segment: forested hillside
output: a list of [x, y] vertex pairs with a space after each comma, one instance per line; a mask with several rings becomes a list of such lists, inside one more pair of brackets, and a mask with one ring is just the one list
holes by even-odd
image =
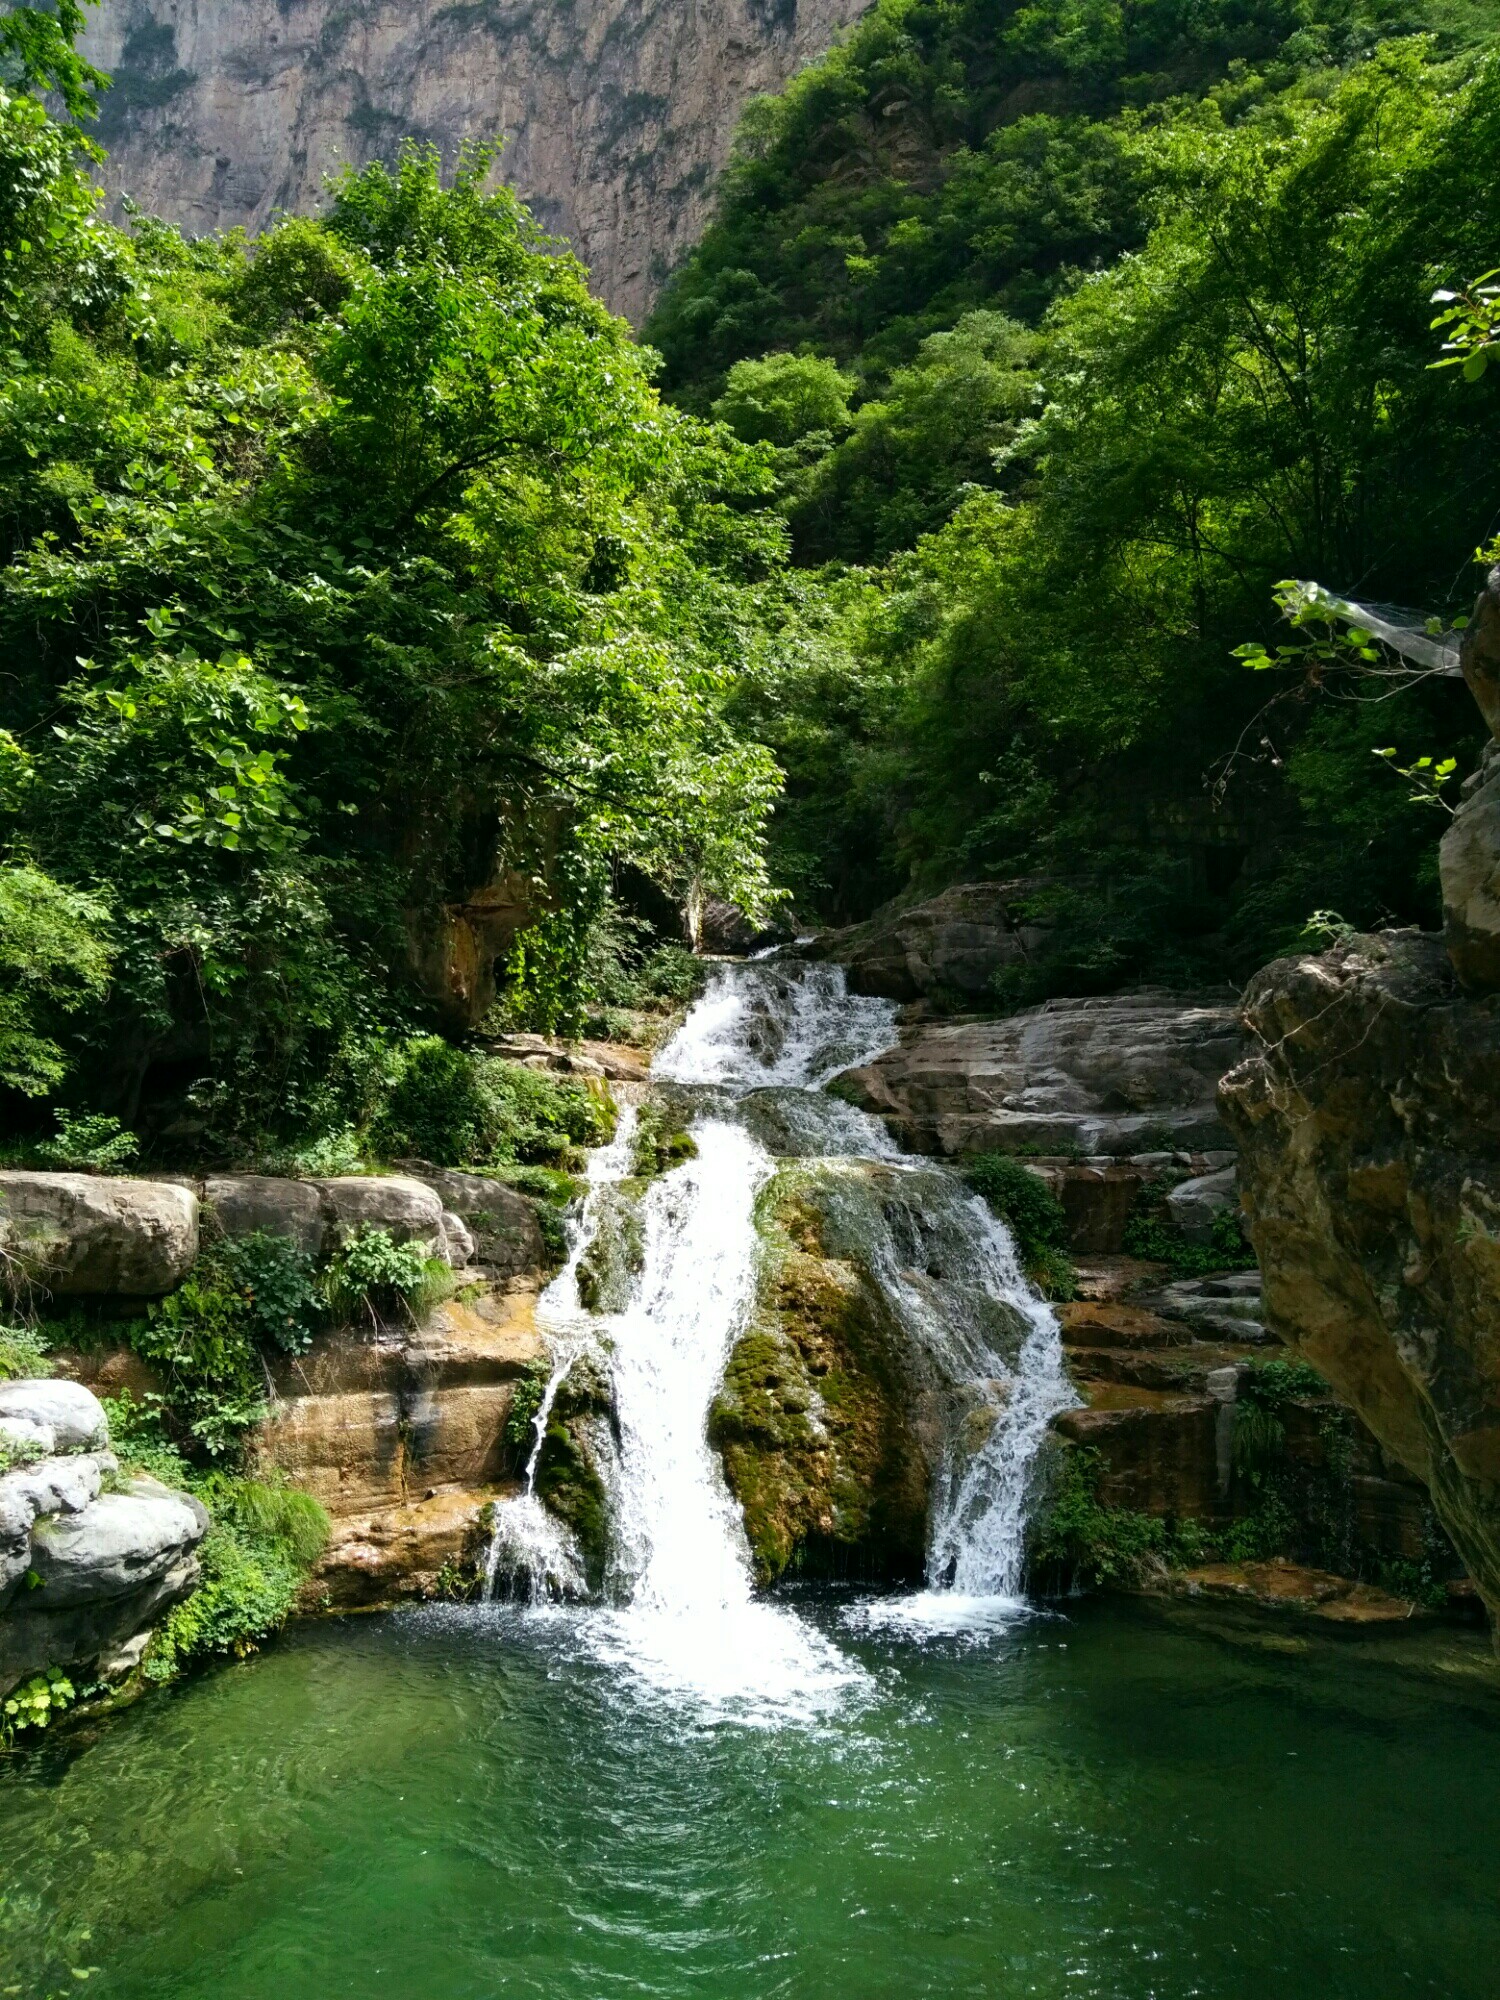
[[1272, 590], [1290, 577], [1447, 619], [1473, 600], [1475, 546], [1496, 528], [1494, 384], [1439, 369], [1432, 291], [1471, 279], [1497, 261], [1491, 197], [1500, 163], [1500, 73], [1487, 51], [1500, 11], [1490, 6], [1008, 4], [1008, 0], [883, 0], [846, 46], [748, 118], [714, 223], [649, 327], [674, 397], [771, 444], [816, 626], [793, 663], [742, 681], [736, 712], [790, 773], [775, 832], [777, 865], [811, 907], [844, 920], [907, 888], [972, 877], [1020, 878], [1055, 940], [1028, 991], [1094, 990], [1137, 979], [1238, 979], [1329, 909], [1350, 922], [1433, 920], [1435, 811], [1413, 803], [1391, 767], [1437, 752], [1470, 769], [1479, 740], [1460, 684], [1431, 680], [1392, 699], [1338, 671], [1250, 673], [1234, 650], [1286, 640]]
[[679, 901], [704, 884], [753, 907], [765, 896], [761, 822], [776, 779], [770, 755], [729, 730], [722, 706], [757, 583], [781, 564], [784, 528], [757, 508], [765, 468], [726, 432], [661, 406], [640, 350], [508, 192], [486, 192], [490, 155], [476, 150], [447, 188], [427, 151], [343, 179], [322, 220], [196, 243], [143, 216], [124, 232], [100, 221], [86, 133], [100, 80], [73, 53], [77, 7], [3, 17], [9, 85], [0, 108], [0, 1067], [8, 1123], [49, 1131], [53, 1103], [176, 1135], [167, 1144], [228, 1154], [369, 1120], [413, 1030], [473, 1028], [498, 987], [514, 1024], [576, 1022], [580, 996], [619, 968], [606, 922], [611, 875], [625, 866]]
[[1005, 0], [881, 0], [847, 44], [750, 115], [707, 238], [668, 291], [643, 351], [473, 151], [451, 185], [421, 148], [337, 182], [321, 218], [197, 242], [147, 217], [101, 221], [88, 134], [103, 80], [76, 57], [78, 5], [6, 12], [0, 145], [0, 1089], [23, 1150], [77, 1117], [115, 1117], [157, 1154], [259, 1159], [290, 1143], [364, 1143], [434, 1031], [461, 1047], [483, 1026], [577, 1027], [593, 1010], [681, 976], [651, 956], [705, 892], [827, 923], [957, 880], [1001, 879], [1050, 940], [993, 1003], [1146, 982], [1223, 986], [1319, 924], [1433, 920], [1437, 810], [1400, 767], [1477, 755], [1473, 710], [1456, 679], [1361, 677], [1358, 649], [1325, 645], [1254, 672], [1244, 650], [1286, 643], [1274, 588], [1290, 577], [1448, 620], [1473, 598], [1475, 548], [1500, 525], [1493, 376], [1443, 368], [1432, 293], [1473, 282], [1500, 257], [1491, 200], [1500, 164], [1500, 5], [1427, 3], [1427, 13], [1287, 0], [1015, 8]]

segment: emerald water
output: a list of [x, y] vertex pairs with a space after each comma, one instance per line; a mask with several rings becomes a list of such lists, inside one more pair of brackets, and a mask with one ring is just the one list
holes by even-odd
[[[1252, 1633], [1231, 1640], [1116, 1606], [1028, 1607], [1020, 1593], [1031, 1469], [1050, 1414], [1069, 1399], [1055, 1318], [1025, 1283], [1005, 1228], [943, 1167], [899, 1160], [879, 1125], [822, 1091], [827, 1075], [890, 1038], [890, 1008], [848, 996], [837, 969], [754, 965], [721, 972], [665, 1054], [665, 1073], [692, 1104], [696, 1157], [656, 1180], [643, 1200], [639, 1265], [608, 1312], [584, 1305], [577, 1262], [630, 1158], [630, 1124], [596, 1160], [569, 1262], [541, 1303], [558, 1381], [585, 1348], [611, 1377], [613, 1421], [599, 1438], [615, 1534], [604, 1591], [585, 1605], [575, 1550], [527, 1485], [499, 1510], [490, 1570], [523, 1600], [301, 1627], [260, 1657], [198, 1679], [15, 1761], [0, 1774], [0, 1993], [36, 2000], [85, 1989], [108, 2000], [487, 2000], [499, 1994], [548, 2000], [907, 2000], [1036, 1995], [1096, 2000], [1385, 2000], [1397, 1993], [1494, 2000], [1500, 1938], [1492, 1859], [1500, 1849], [1500, 1689], [1482, 1640], [1385, 1639], [1374, 1652]], [[908, 1596], [757, 1596], [741, 1519], [706, 1436], [707, 1412], [755, 1293], [757, 1192], [787, 1155], [824, 1175], [826, 1223], [866, 1260], [910, 1338], [914, 1381], [950, 1419], [935, 1478], [926, 1590]]]
[[833, 1709], [799, 1723], [712, 1722], [626, 1677], [579, 1638], [582, 1613], [444, 1609], [302, 1628], [263, 1655], [144, 1702], [84, 1740], [59, 1741], [0, 1777], [1, 1987], [32, 1998], [79, 1988], [118, 2000], [322, 2000], [337, 1994], [420, 2000], [712, 1995], [714, 2000], [916, 2000], [916, 1996], [1102, 1996], [1115, 2000], [1380, 2000], [1401, 1993], [1493, 2000], [1500, 1957], [1500, 1711], [1479, 1641], [1445, 1641], [1447, 1675], [1353, 1647], [1285, 1651], [1228, 1644], [1104, 1605], [949, 1637], [872, 1623], [854, 1601], [825, 1598], [797, 1610], [859, 1676]]

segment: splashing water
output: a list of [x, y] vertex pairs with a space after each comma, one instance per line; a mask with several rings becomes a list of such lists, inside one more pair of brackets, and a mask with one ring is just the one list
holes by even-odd
[[522, 1494], [495, 1503], [483, 1594], [488, 1601], [502, 1594], [525, 1599], [536, 1607], [550, 1602], [582, 1600], [588, 1589], [578, 1545], [567, 1526], [546, 1508], [536, 1494], [537, 1473], [547, 1428], [559, 1390], [583, 1353], [598, 1350], [597, 1324], [579, 1296], [579, 1268], [597, 1233], [601, 1203], [607, 1191], [629, 1170], [637, 1118], [634, 1107], [622, 1106], [613, 1141], [590, 1156], [584, 1205], [571, 1227], [568, 1255], [563, 1267], [537, 1302], [537, 1323], [548, 1342], [552, 1365], [532, 1426], [532, 1443], [525, 1468]]
[[544, 1296], [542, 1316], [556, 1360], [522, 1497], [498, 1510], [508, 1535], [529, 1534], [543, 1598], [578, 1594], [558, 1584], [556, 1555], [537, 1546], [535, 1469], [550, 1399], [584, 1348], [608, 1356], [618, 1433], [614, 1549], [605, 1590], [611, 1608], [585, 1613], [579, 1628], [587, 1649], [644, 1691], [686, 1701], [696, 1713], [765, 1723], [818, 1716], [865, 1684], [864, 1673], [787, 1607], [756, 1599], [744, 1526], [707, 1437], [708, 1412], [753, 1304], [758, 1254], [754, 1206], [780, 1155], [817, 1159], [832, 1254], [856, 1253], [881, 1286], [907, 1339], [913, 1374], [945, 1414], [946, 1447], [934, 1482], [927, 1591], [862, 1607], [863, 1622], [942, 1632], [986, 1630], [1018, 1614], [1027, 1495], [1036, 1451], [1052, 1413], [1070, 1401], [1054, 1315], [1027, 1287], [1006, 1230], [956, 1176], [932, 1162], [902, 1159], [879, 1122], [821, 1089], [838, 1072], [872, 1059], [895, 1041], [891, 1004], [847, 993], [842, 968], [772, 959], [715, 968], [707, 991], [653, 1065], [657, 1079], [692, 1093], [697, 1157], [655, 1180], [643, 1200], [640, 1272], [623, 1311], [590, 1316], [578, 1297], [577, 1268], [597, 1227], [601, 1193], [629, 1170], [628, 1132], [594, 1160], [589, 1196], [568, 1266]]

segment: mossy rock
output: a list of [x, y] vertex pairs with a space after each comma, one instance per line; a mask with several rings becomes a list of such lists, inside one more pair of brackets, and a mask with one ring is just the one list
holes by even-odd
[[597, 1592], [602, 1585], [610, 1549], [610, 1513], [608, 1495], [583, 1434], [585, 1419], [577, 1415], [562, 1415], [554, 1408], [545, 1436], [537, 1470], [536, 1491], [543, 1503], [571, 1529], [577, 1541], [590, 1591]]
[[920, 1576], [924, 1562], [930, 1466], [910, 1414], [911, 1396], [903, 1367], [901, 1333], [877, 1287], [851, 1263], [824, 1256], [816, 1210], [806, 1196], [805, 1175], [781, 1175], [761, 1204], [768, 1253], [755, 1318], [731, 1356], [722, 1390], [710, 1414], [710, 1438], [722, 1455], [727, 1481], [743, 1511], [758, 1580], [765, 1585], [790, 1572], [901, 1579]]

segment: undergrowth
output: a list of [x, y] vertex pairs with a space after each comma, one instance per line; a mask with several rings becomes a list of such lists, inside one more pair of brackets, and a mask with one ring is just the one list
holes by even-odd
[[330, 1522], [319, 1502], [275, 1474], [262, 1478], [222, 1468], [205, 1470], [190, 1464], [168, 1434], [160, 1412], [126, 1394], [105, 1400], [112, 1442], [125, 1476], [144, 1474], [201, 1500], [211, 1516], [211, 1526], [198, 1550], [200, 1581], [191, 1594], [169, 1612], [152, 1637], [142, 1668], [146, 1680], [164, 1683], [197, 1662], [217, 1657], [243, 1657], [283, 1626], [307, 1577], [327, 1543]]

